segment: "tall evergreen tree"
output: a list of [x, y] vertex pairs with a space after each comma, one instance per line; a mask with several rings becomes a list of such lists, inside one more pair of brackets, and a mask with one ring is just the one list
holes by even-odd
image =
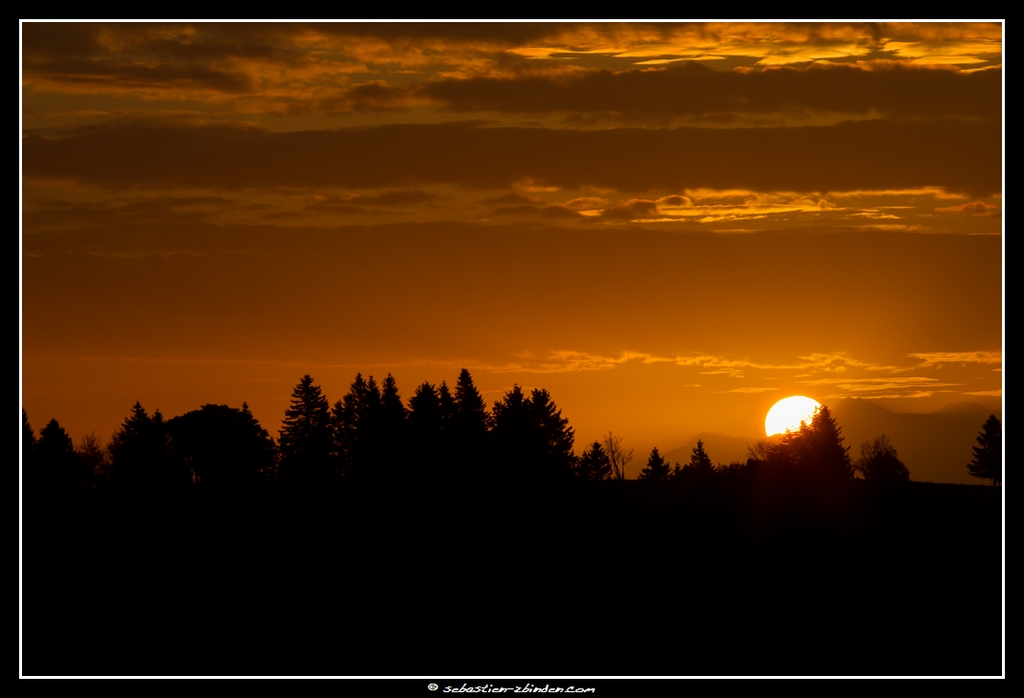
[[547, 391], [536, 389], [527, 397], [519, 386], [515, 385], [502, 400], [493, 404], [491, 436], [493, 459], [497, 469], [496, 477], [501, 479], [546, 480], [569, 480], [574, 476], [573, 430], [552, 401]]
[[189, 473], [173, 470], [169, 458], [166, 427], [159, 409], [150, 417], [140, 403], [136, 402], [132, 408], [132, 412], [121, 426], [112, 436], [108, 449], [111, 458], [113, 479], [119, 484], [127, 487], [161, 489], [187, 484], [190, 480]]
[[660, 454], [658, 448], [653, 448], [646, 465], [639, 474], [638, 479], [647, 480], [663, 481], [668, 479], [670, 474], [670, 466]]
[[409, 477], [414, 480], [421, 481], [434, 480], [440, 475], [443, 467], [444, 451], [442, 445], [443, 424], [441, 399], [437, 389], [427, 381], [418, 386], [409, 402], [408, 423], [409, 434], [408, 439], [409, 443], [408, 456], [410, 466]]
[[594, 481], [610, 479], [612, 475], [612, 465], [600, 442], [595, 441], [590, 448], [584, 451], [577, 461], [576, 471], [579, 478], [586, 481]]
[[455, 397], [443, 379], [438, 388], [438, 400], [440, 408], [441, 430], [439, 436], [439, 452], [434, 461], [437, 467], [435, 472], [440, 480], [450, 481], [459, 479], [464, 476], [461, 465], [462, 450], [457, 435], [457, 406]]
[[457, 479], [471, 479], [475, 480], [490, 478], [493, 474], [484, 470], [487, 455], [488, 432], [491, 420], [481, 395], [476, 387], [468, 370], [462, 368], [456, 385], [454, 399], [454, 408], [449, 433], [452, 452], [452, 475]]
[[850, 480], [853, 476], [853, 467], [848, 453], [849, 447], [843, 445], [843, 437], [841, 431], [827, 406], [823, 405], [818, 408], [809, 424], [802, 424], [798, 431], [786, 433], [782, 440], [782, 447], [789, 459], [800, 472], [802, 477], [812, 480], [838, 482]]
[[427, 439], [431, 434], [435, 435], [439, 434], [442, 428], [441, 402], [437, 389], [427, 381], [416, 388], [409, 402], [409, 409], [408, 418], [409, 426], [414, 435], [414, 441]]
[[1001, 422], [995, 415], [991, 415], [984, 424], [977, 438], [978, 445], [972, 448], [974, 455], [972, 460], [967, 466], [968, 472], [974, 477], [991, 480], [994, 486], [1002, 481], [1002, 471], [1003, 459]]
[[314, 385], [312, 377], [306, 373], [292, 393], [291, 405], [286, 411], [279, 440], [281, 454], [280, 475], [283, 480], [294, 483], [322, 484], [333, 479], [330, 469], [332, 444], [329, 419], [328, 400], [322, 393], [320, 386]]
[[442, 442], [447, 442], [450, 448], [451, 435], [456, 418], [457, 407], [454, 395], [452, 393], [444, 380], [438, 387], [438, 399], [440, 407], [441, 426]]
[[490, 426], [491, 418], [487, 411], [483, 398], [476, 387], [468, 370], [462, 369], [458, 378], [455, 391], [455, 400], [456, 410], [455, 415], [456, 427], [463, 437], [475, 434], [484, 434]]
[[56, 419], [52, 419], [41, 431], [35, 448], [33, 469], [39, 474], [37, 482], [48, 490], [72, 490], [80, 488], [88, 482], [89, 478], [84, 466], [74, 448], [72, 440]]
[[531, 392], [530, 412], [541, 434], [544, 449], [542, 465], [543, 471], [551, 478], [566, 479], [571, 476], [575, 459], [573, 450], [574, 440], [574, 431], [567, 418], [562, 417], [561, 412], [552, 400], [547, 390], [535, 389]]
[[380, 419], [378, 455], [378, 462], [375, 469], [375, 475], [392, 481], [406, 481], [409, 476], [410, 465], [408, 458], [406, 411], [393, 376], [389, 373], [383, 382], [381, 388]]
[[339, 417], [340, 429], [338, 438], [344, 457], [345, 477], [362, 478], [371, 477], [381, 457], [382, 447], [382, 397], [379, 387], [371, 375], [367, 381], [358, 373], [342, 403]]
[[698, 440], [697, 445], [693, 448], [689, 461], [684, 470], [687, 476], [692, 477], [698, 480], [707, 480], [715, 475], [716, 470], [709, 456], [706, 452], [702, 441]]
[[348, 423], [343, 400], [339, 399], [332, 406], [329, 415], [329, 425], [332, 445], [330, 454], [331, 470], [340, 478], [345, 477], [350, 469], [350, 455], [347, 448], [349, 442]]
[[541, 472], [541, 460], [544, 454], [543, 435], [537, 427], [530, 409], [530, 400], [516, 384], [501, 400], [494, 403], [492, 413], [493, 427], [490, 433], [491, 443], [491, 461], [496, 471], [495, 478], [502, 480], [536, 480]]

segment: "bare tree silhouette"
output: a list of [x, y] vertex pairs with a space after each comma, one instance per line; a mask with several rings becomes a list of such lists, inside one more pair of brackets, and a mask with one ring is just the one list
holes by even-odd
[[625, 450], [622, 445], [622, 437], [614, 434], [611, 430], [602, 441], [602, 445], [611, 463], [613, 472], [614, 479], [622, 480], [625, 479], [625, 469], [628, 464], [633, 458], [633, 449]]

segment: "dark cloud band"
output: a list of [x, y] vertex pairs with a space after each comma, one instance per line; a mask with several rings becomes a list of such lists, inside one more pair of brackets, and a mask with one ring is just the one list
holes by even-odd
[[23, 141], [24, 176], [32, 178], [72, 180], [112, 188], [205, 188], [219, 190], [273, 187], [327, 187], [372, 188], [444, 183], [470, 188], [498, 188], [529, 179], [540, 184], [570, 189], [591, 186], [630, 192], [699, 188], [814, 191], [937, 186], [983, 194], [1001, 191], [1001, 129], [998, 122], [940, 119], [900, 122], [881, 120], [840, 123], [832, 126], [749, 129], [619, 129], [584, 131], [513, 127], [493, 128], [471, 123], [393, 125], [335, 130], [276, 133], [250, 127], [123, 124], [69, 131], [62, 134], [29, 132]]

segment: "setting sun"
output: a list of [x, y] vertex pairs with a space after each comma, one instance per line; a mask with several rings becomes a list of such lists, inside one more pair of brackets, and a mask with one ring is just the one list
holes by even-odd
[[782, 399], [771, 408], [766, 416], [765, 425], [766, 435], [771, 436], [784, 433], [788, 430], [795, 431], [799, 429], [801, 422], [809, 422], [820, 404], [811, 398], [803, 396], [793, 396]]

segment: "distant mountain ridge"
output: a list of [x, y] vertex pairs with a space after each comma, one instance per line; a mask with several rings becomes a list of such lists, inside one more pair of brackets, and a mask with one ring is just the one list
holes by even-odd
[[869, 400], [860, 398], [844, 398], [830, 407], [850, 450], [851, 459], [859, 458], [861, 444], [882, 434], [887, 435], [910, 471], [911, 480], [968, 484], [982, 484], [979, 480], [968, 475], [966, 466], [973, 456], [972, 448], [977, 444], [976, 439], [989, 415], [994, 414], [1001, 419], [1001, 410], [992, 410], [976, 403], [960, 402], [944, 406], [932, 412], [921, 414], [892, 412]]
[[[986, 419], [993, 413], [1002, 420], [1001, 410], [994, 410], [979, 404], [965, 401], [946, 405], [930, 413], [896, 413], [868, 399], [850, 397], [829, 405], [854, 462], [860, 457], [860, 445], [885, 433], [909, 470], [912, 480], [944, 483], [983, 484], [968, 474], [966, 466], [973, 456], [972, 449]], [[714, 432], [701, 432], [684, 445], [662, 454], [668, 462], [686, 465], [698, 440], [702, 440], [706, 452], [715, 464], [727, 464], [733, 461], [747, 462], [748, 448], [766, 436], [740, 437]]]
[[702, 432], [691, 439], [687, 444], [662, 454], [666, 461], [672, 464], [678, 462], [682, 465], [686, 465], [689, 461], [693, 450], [696, 446], [698, 440], [702, 441], [707, 454], [715, 464], [727, 464], [734, 461], [746, 462], [748, 455], [748, 448], [764, 437], [738, 437], [715, 432]]

